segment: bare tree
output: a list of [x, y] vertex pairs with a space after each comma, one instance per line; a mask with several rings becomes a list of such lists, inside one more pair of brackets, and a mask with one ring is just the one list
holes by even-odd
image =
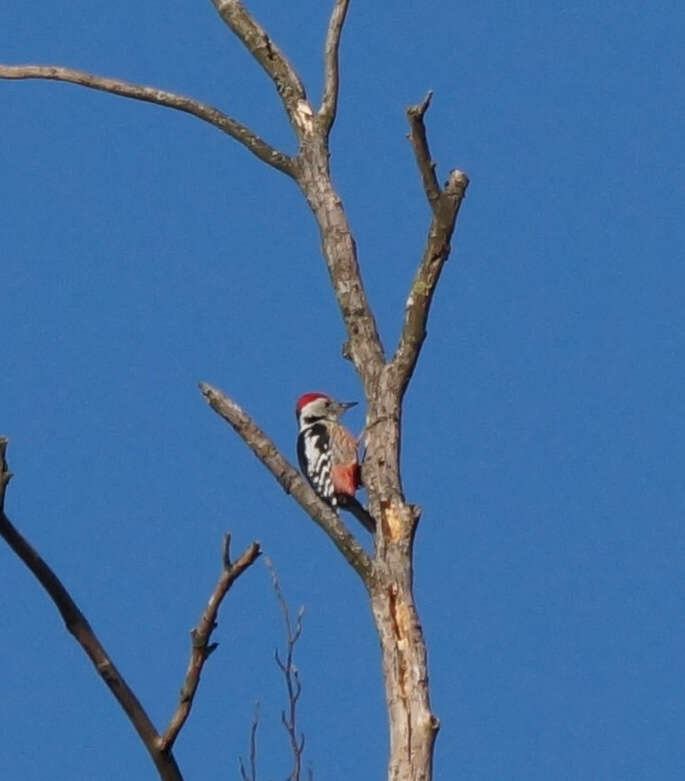
[[[349, 0], [335, 0], [324, 44], [324, 91], [318, 107], [309, 101], [302, 80], [277, 44], [239, 0], [212, 0], [217, 12], [273, 82], [296, 139], [299, 151], [291, 157], [268, 143], [248, 127], [213, 106], [171, 92], [57, 66], [45, 65], [0, 65], [0, 77], [14, 79], [39, 78], [65, 81], [186, 111], [218, 127], [267, 164], [292, 178], [300, 189], [320, 230], [322, 252], [347, 335], [343, 351], [358, 373], [366, 399], [364, 482], [375, 527], [373, 555], [369, 553], [340, 517], [318, 498], [269, 438], [235, 401], [205, 382], [200, 387], [207, 401], [236, 431], [278, 481], [326, 533], [365, 584], [380, 641], [390, 735], [389, 781], [430, 781], [433, 750], [439, 722], [430, 707], [426, 650], [413, 594], [412, 571], [414, 538], [421, 512], [418, 506], [405, 500], [399, 467], [402, 402], [426, 335], [426, 324], [434, 292], [449, 251], [455, 222], [469, 179], [459, 170], [451, 170], [441, 186], [431, 158], [424, 121], [432, 93], [407, 110], [410, 141], [431, 213], [425, 245], [406, 299], [400, 339], [391, 355], [387, 358], [363, 286], [355, 244], [341, 200], [332, 183], [329, 168], [329, 136], [336, 117], [339, 91], [338, 49]], [[168, 758], [175, 734], [171, 724], [160, 743]], [[186, 681], [194, 694], [193, 679], [192, 660]], [[139, 729], [146, 746], [160, 740], [159, 736], [150, 739]], [[178, 723], [185, 719], [182, 694]], [[158, 765], [162, 778], [179, 777], [167, 774]]]

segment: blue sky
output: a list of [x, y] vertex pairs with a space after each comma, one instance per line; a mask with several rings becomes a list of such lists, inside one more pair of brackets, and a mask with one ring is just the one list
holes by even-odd
[[[364, 279], [387, 349], [396, 341], [404, 297], [423, 244], [429, 216], [408, 143], [403, 110], [433, 88], [429, 135], [441, 179], [452, 166], [469, 172], [471, 184], [433, 307], [427, 342], [406, 401], [403, 460], [406, 497], [425, 508], [416, 544], [416, 594], [428, 643], [433, 705], [442, 723], [435, 758], [435, 779], [680, 779], [685, 765], [683, 515], [685, 510], [683, 248], [683, 8], [674, 2], [404, 2], [394, 7], [353, 1], [343, 39], [341, 112], [332, 137], [332, 168], [356, 236]], [[377, 642], [362, 589], [327, 540], [201, 399], [196, 381], [213, 382], [241, 402], [294, 460], [294, 399], [304, 390], [325, 389], [343, 399], [361, 398], [354, 371], [339, 355], [343, 337], [313, 222], [295, 186], [211, 126], [177, 112], [57, 83], [0, 82], [2, 380], [0, 384], [0, 429], [11, 438], [8, 513], [63, 578], [159, 727], [171, 713], [187, 658], [189, 628], [196, 622], [218, 572], [221, 535], [229, 528], [237, 551], [256, 538], [274, 562], [292, 609], [305, 604], [305, 632], [296, 653], [304, 684], [300, 714], [316, 779], [383, 778], [387, 744]], [[80, 0], [61, 5], [0, 2], [0, 61], [59, 63], [182, 92], [215, 104], [290, 152], [293, 141], [270, 84], [207, 3]], [[9, 550], [0, 547], [1, 768], [6, 779], [150, 779], [155, 771], [132, 729], [38, 587]], [[187, 778], [237, 778], [237, 755], [245, 754], [253, 701], [261, 701], [260, 778], [285, 778], [290, 767], [279, 715], [285, 697], [272, 654], [283, 633], [268, 574], [260, 562], [232, 590], [220, 615], [219, 648], [206, 667], [196, 705], [175, 752]], [[306, 0], [290, 4], [254, 0], [248, 4], [299, 68], [314, 101], [320, 92], [320, 52], [329, 4]]]

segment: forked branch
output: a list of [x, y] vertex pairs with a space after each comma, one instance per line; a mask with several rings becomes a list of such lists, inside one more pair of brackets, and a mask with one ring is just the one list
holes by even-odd
[[183, 684], [181, 688], [177, 707], [160, 741], [160, 749], [165, 752], [170, 751], [190, 712], [204, 663], [218, 645], [209, 642], [213, 631], [216, 627], [218, 610], [225, 596], [235, 581], [248, 567], [252, 565], [260, 554], [260, 545], [254, 541], [234, 563], [230, 562], [230, 534], [225, 534], [222, 559], [223, 568], [200, 619], [197, 624], [191, 631], [191, 653]]
[[292, 161], [285, 153], [271, 146], [246, 126], [212, 106], [195, 99], [149, 86], [132, 83], [115, 78], [105, 77], [71, 68], [49, 65], [8, 65], [0, 64], [0, 78], [9, 79], [45, 79], [67, 82], [118, 95], [152, 103], [189, 113], [215, 126], [239, 142], [262, 161], [290, 176], [294, 176]]
[[452, 170], [443, 188], [439, 186], [435, 171], [435, 165], [431, 160], [424, 121], [425, 114], [430, 104], [431, 92], [420, 103], [406, 110], [410, 128], [409, 139], [414, 151], [426, 196], [433, 213], [423, 254], [412, 283], [405, 307], [404, 322], [398, 346], [391, 362], [391, 367], [401, 393], [405, 390], [416, 364], [420, 350], [426, 335], [426, 325], [432, 298], [444, 264], [450, 253], [450, 243], [457, 215], [468, 185], [468, 177], [462, 171]]
[[220, 391], [206, 383], [200, 383], [199, 386], [206, 400], [215, 411], [228, 422], [264, 465], [273, 475], [286, 492], [292, 495], [308, 514], [328, 535], [345, 558], [357, 572], [366, 586], [370, 586], [373, 568], [371, 560], [360, 544], [334, 511], [325, 504], [302, 478], [297, 470], [285, 459], [271, 439], [262, 431], [239, 405]]
[[182, 781], [182, 777], [172, 753], [163, 751], [160, 746], [160, 737], [143, 707], [118, 670], [95, 634], [89, 623], [67, 590], [50, 567], [11, 523], [4, 510], [4, 500], [5, 490], [11, 476], [8, 470], [6, 459], [7, 438], [0, 436], [0, 534], [41, 584], [52, 600], [63, 618], [67, 629], [79, 643], [106, 684], [125, 712], [149, 753], [163, 781]]

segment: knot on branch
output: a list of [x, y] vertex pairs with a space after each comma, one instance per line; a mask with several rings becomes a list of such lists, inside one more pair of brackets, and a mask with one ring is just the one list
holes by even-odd
[[464, 197], [466, 190], [469, 184], [469, 179], [466, 173], [457, 169], [453, 169], [449, 174], [444, 186], [444, 193], [447, 195], [460, 200]]
[[218, 642], [208, 643], [204, 650], [204, 658], [206, 659], [215, 651], [219, 644]]

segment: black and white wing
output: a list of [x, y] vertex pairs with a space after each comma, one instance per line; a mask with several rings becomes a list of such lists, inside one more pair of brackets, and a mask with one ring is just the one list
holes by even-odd
[[329, 435], [326, 426], [320, 423], [315, 423], [300, 432], [297, 441], [297, 451], [298, 461], [302, 472], [318, 496], [334, 507], [337, 505], [332, 477], [332, 458]]

